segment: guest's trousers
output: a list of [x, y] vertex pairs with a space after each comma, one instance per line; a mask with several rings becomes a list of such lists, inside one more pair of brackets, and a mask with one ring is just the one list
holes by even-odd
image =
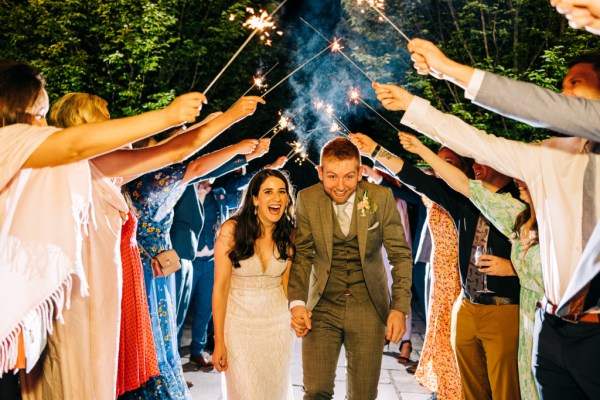
[[466, 298], [462, 298], [462, 302], [457, 312], [453, 326], [453, 338], [463, 389], [464, 400], [516, 400], [520, 399], [518, 372], [518, 344], [519, 322], [519, 305], [488, 305], [474, 304]]
[[317, 400], [332, 399], [334, 391], [334, 382], [338, 359], [343, 344], [346, 351], [347, 367], [347, 400], [373, 400], [377, 398], [377, 390], [385, 341], [385, 326], [371, 301], [358, 302], [353, 296], [340, 296], [336, 301], [322, 297], [312, 313], [312, 330], [302, 340], [302, 348], [304, 395], [304, 400]]
[[192, 335], [192, 341], [190, 347], [191, 355], [197, 355], [203, 352], [207, 343], [207, 330], [212, 317], [212, 299], [214, 280], [214, 258], [211, 257], [205, 261], [197, 257], [193, 262], [193, 280], [191, 302], [191, 310], [193, 310]]
[[582, 323], [575, 324], [546, 313], [539, 309], [536, 312], [536, 330], [534, 336], [534, 353], [533, 366], [540, 393], [540, 399], [547, 400], [585, 400], [600, 399], [600, 323]]

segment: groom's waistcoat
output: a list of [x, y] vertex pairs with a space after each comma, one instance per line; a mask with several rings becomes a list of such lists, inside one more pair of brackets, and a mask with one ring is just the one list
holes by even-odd
[[364, 279], [358, 243], [357, 230], [356, 209], [354, 209], [353, 215], [350, 225], [350, 229], [347, 236], [344, 236], [337, 218], [334, 213], [334, 220], [332, 256], [331, 268], [328, 280], [324, 291], [323, 296], [331, 300], [336, 301], [347, 289], [360, 302], [368, 300], [369, 296]]

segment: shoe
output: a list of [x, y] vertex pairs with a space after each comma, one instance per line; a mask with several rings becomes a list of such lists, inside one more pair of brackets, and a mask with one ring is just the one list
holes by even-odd
[[419, 363], [414, 361], [409, 361], [411, 362], [407, 363], [406, 372], [412, 375], [414, 375], [418, 367]]
[[190, 362], [196, 363], [200, 366], [200, 370], [204, 372], [209, 372], [213, 370], [214, 368], [214, 364], [209, 360], [205, 358], [203, 354], [200, 354], [196, 355], [190, 355]]
[[194, 386], [192, 382], [188, 381], [186, 381], [186, 384], [188, 388], [192, 388]]
[[[399, 349], [400, 353], [399, 357], [397, 357], [397, 362], [402, 364], [406, 364], [412, 361], [409, 357], [412, 352], [412, 344], [410, 340], [405, 340], [401, 341]], [[408, 357], [400, 355], [406, 350], [408, 350]], [[408, 344], [407, 349], [405, 348], [404, 344]]]

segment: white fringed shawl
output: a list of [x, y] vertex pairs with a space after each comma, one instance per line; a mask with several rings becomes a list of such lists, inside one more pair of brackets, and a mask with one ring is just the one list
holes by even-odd
[[[0, 372], [5, 372], [12, 368], [16, 362], [18, 337], [22, 329], [25, 338], [34, 339], [27, 336], [27, 321], [41, 320], [46, 332], [52, 332], [53, 317], [62, 321], [62, 310], [69, 307], [72, 275], [76, 274], [81, 280], [81, 295], [87, 296], [87, 284], [82, 264], [82, 234], [88, 219], [91, 200], [91, 181], [88, 163], [84, 161], [58, 167], [35, 169], [21, 169], [24, 163], [41, 143], [59, 129], [48, 127], [37, 127], [21, 124], [0, 128], [0, 337]], [[45, 337], [36, 339], [39, 343], [26, 343], [26, 355], [29, 347], [40, 347], [40, 340], [45, 341]]]

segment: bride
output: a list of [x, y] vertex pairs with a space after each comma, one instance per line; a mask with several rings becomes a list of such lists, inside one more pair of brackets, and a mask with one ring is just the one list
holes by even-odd
[[223, 396], [230, 400], [284, 400], [293, 399], [290, 377], [290, 367], [293, 344], [293, 333], [289, 325], [289, 312], [287, 306], [287, 290], [291, 261], [295, 250], [292, 238], [295, 223], [292, 187], [287, 176], [276, 170], [265, 169], [254, 175], [247, 188], [241, 206], [235, 214], [221, 226], [215, 245], [215, 279], [213, 297], [213, 319], [215, 331], [215, 345], [212, 361], [219, 372], [224, 372]]

